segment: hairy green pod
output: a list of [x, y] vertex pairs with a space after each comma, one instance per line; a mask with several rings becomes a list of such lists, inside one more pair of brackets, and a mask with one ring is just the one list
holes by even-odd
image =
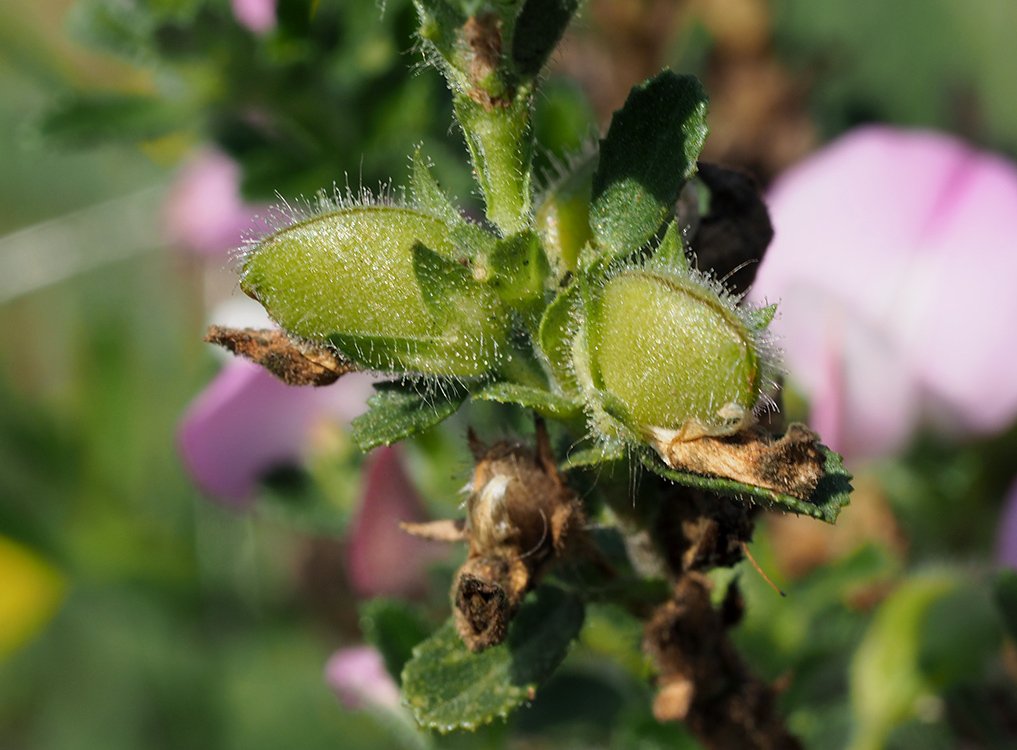
[[762, 395], [771, 366], [760, 330], [754, 327], [752, 311], [742, 311], [731, 297], [706, 278], [686, 268], [669, 271], [652, 265], [618, 271], [590, 292], [586, 309], [586, 353], [589, 371], [588, 396], [601, 401], [597, 405], [640, 437], [665, 431], [684, 439], [733, 433], [746, 425]]
[[507, 325], [491, 293], [471, 283], [470, 260], [453, 244], [453, 228], [444, 217], [413, 207], [390, 205], [347, 205], [307, 218], [261, 240], [243, 259], [241, 286], [245, 292], [263, 304], [271, 316], [288, 332], [302, 338], [331, 343], [349, 358], [371, 369], [463, 377], [479, 376], [496, 366]]

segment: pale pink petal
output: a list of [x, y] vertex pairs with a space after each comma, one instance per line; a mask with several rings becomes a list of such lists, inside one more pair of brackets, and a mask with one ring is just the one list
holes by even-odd
[[347, 569], [351, 585], [358, 596], [408, 596], [421, 593], [427, 585], [427, 564], [446, 555], [446, 550], [440, 545], [410, 536], [399, 528], [399, 521], [419, 522], [427, 519], [423, 503], [403, 467], [398, 449], [394, 447], [380, 447], [369, 456], [362, 478], [362, 492], [358, 512], [349, 531], [347, 553]]
[[925, 386], [950, 405], [962, 424], [976, 431], [995, 432], [1008, 426], [1017, 414], [1017, 267], [1017, 167], [998, 157], [970, 151], [958, 173], [944, 190], [947, 195], [933, 227], [926, 236], [920, 263], [916, 263], [901, 296], [900, 308], [893, 321], [903, 348], [913, 361], [920, 362]]
[[236, 358], [224, 368], [215, 379], [192, 403], [183, 417], [178, 436], [178, 444], [185, 466], [201, 489], [211, 496], [236, 507], [248, 506], [260, 478], [273, 468], [298, 462], [307, 450], [313, 428], [324, 420], [346, 422], [364, 411], [371, 378], [358, 374], [347, 375], [334, 385], [320, 388], [287, 386], [258, 366]]
[[359, 646], [338, 650], [330, 657], [325, 667], [325, 680], [345, 707], [350, 710], [358, 710], [366, 708], [389, 710], [398, 710], [401, 704], [399, 689], [395, 682], [386, 670], [381, 654], [374, 648], [367, 646]]
[[257, 34], [263, 34], [273, 29], [277, 25], [276, 0], [231, 0], [231, 6], [235, 17], [240, 24]]
[[264, 209], [244, 203], [240, 193], [240, 168], [234, 161], [220, 151], [208, 150], [197, 155], [181, 169], [170, 189], [164, 208], [163, 220], [167, 239], [173, 244], [196, 253], [211, 255], [224, 255], [241, 244], [246, 233], [263, 229], [258, 219], [259, 213], [265, 213]]
[[881, 456], [894, 452], [905, 444], [919, 415], [919, 400], [910, 366], [877, 326], [865, 324], [844, 300], [810, 287], [793, 285], [788, 288], [781, 305], [781, 313], [772, 326], [784, 351], [784, 360], [792, 381], [809, 399], [811, 406], [810, 423], [829, 447], [855, 459]]
[[[774, 327], [783, 337], [789, 373], [812, 401], [814, 422], [829, 424], [835, 414], [838, 435], [832, 438], [848, 455], [875, 456], [895, 451], [905, 443], [920, 414], [950, 415], [954, 424], [976, 430], [999, 430], [1017, 417], [1017, 378], [1011, 377], [1017, 360], [1017, 298], [1012, 289], [1017, 271], [1017, 169], [1001, 158], [975, 151], [954, 137], [870, 126], [847, 135], [783, 175], [769, 194], [776, 237], [762, 264], [751, 297], [780, 301], [781, 317]], [[831, 379], [831, 362], [839, 362], [836, 385]]]

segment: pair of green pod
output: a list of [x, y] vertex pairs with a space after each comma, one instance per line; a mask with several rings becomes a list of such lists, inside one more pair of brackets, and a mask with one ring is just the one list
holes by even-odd
[[538, 209], [537, 220], [543, 242], [532, 229], [503, 241], [447, 212], [400, 205], [347, 205], [301, 220], [261, 241], [243, 258], [242, 285], [286, 331], [299, 338], [329, 343], [348, 358], [370, 370], [466, 380], [511, 380], [506, 360], [518, 355], [520, 339], [532, 341], [534, 360], [544, 363], [548, 391], [623, 424], [622, 434], [645, 435], [650, 427], [712, 435], [735, 430], [759, 401], [766, 367], [759, 324], [716, 284], [689, 268], [673, 227], [649, 260], [616, 265], [598, 273], [577, 272], [577, 253]]

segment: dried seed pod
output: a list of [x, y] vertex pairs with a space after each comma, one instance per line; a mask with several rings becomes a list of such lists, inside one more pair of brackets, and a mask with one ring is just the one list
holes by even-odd
[[469, 488], [466, 531], [469, 541], [469, 557], [459, 572], [453, 590], [457, 628], [469, 649], [478, 651], [501, 642], [505, 637], [508, 623], [524, 597], [550, 562], [562, 555], [581, 533], [584, 521], [581, 503], [559, 474], [549, 446], [546, 431], [539, 427], [537, 449], [504, 442], [485, 447], [471, 435], [471, 447], [477, 460]]

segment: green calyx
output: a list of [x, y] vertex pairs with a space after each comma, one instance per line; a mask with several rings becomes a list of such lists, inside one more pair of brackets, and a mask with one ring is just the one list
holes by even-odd
[[678, 268], [670, 271], [651, 265], [620, 270], [589, 292], [586, 313], [585, 353], [588, 373], [587, 396], [598, 401], [597, 406], [640, 436], [655, 427], [690, 436], [730, 434], [747, 425], [759, 399], [769, 366], [759, 332], [751, 326], [749, 316], [735, 305], [735, 301], [696, 272]]

